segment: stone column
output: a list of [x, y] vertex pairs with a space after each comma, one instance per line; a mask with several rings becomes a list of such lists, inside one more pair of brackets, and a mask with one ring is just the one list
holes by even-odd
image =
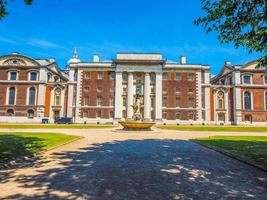
[[134, 73], [130, 72], [128, 74], [127, 90], [127, 106], [126, 104], [127, 108], [127, 119], [132, 119], [133, 115], [133, 106], [132, 108], [133, 102], [133, 74]]
[[197, 102], [196, 100], [197, 104], [196, 106], [197, 110], [197, 121], [202, 121], [202, 80], [201, 71], [197, 72], [196, 73], [196, 90]]
[[144, 88], [144, 119], [147, 119], [145, 120], [152, 118], [150, 117], [151, 113], [151, 102], [150, 95], [151, 91], [150, 84], [150, 75], [149, 73], [145, 73]]
[[115, 87], [115, 116], [114, 114], [115, 119], [120, 120], [122, 117], [122, 102], [123, 104], [122, 99], [122, 72], [116, 72]]
[[155, 118], [157, 121], [161, 121], [162, 119], [162, 73], [156, 73], [156, 88], [155, 105]]

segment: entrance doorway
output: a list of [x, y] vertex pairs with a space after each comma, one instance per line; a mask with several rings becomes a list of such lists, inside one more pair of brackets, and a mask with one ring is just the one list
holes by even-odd
[[58, 110], [54, 111], [54, 120], [57, 120], [60, 116], [60, 111], [56, 111]]

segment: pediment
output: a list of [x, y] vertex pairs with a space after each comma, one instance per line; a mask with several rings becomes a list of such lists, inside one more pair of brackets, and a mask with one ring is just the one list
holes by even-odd
[[39, 63], [38, 63], [34, 60], [30, 58], [20, 55], [6, 55], [8, 56], [4, 56], [0, 57], [0, 66], [12, 66], [16, 67], [21, 66], [31, 67], [35, 66], [39, 66]]

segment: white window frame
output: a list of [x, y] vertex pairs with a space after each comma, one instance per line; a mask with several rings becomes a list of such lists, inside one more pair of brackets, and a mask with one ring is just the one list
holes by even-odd
[[[31, 81], [38, 81], [39, 79], [39, 75], [38, 71], [29, 71], [28, 74], [28, 80]], [[34, 73], [32, 72], [36, 73], [36, 80], [32, 80], [30, 79], [31, 77], [31, 73]]]
[[[252, 85], [253, 84], [252, 81], [252, 75], [250, 74], [244, 73], [246, 74], [242, 74], [242, 84], [248, 85]], [[245, 76], [249, 76], [250, 78], [250, 83], [246, 83], [244, 82], [244, 78]]]
[[8, 80], [12, 81], [16, 81], [15, 80], [11, 80], [11, 74], [12, 72], [16, 72], [17, 73], [16, 78], [16, 80], [18, 80], [19, 74], [20, 73], [16, 70], [12, 70], [8, 72]]
[[[35, 86], [31, 86], [27, 88], [27, 95], [26, 96], [27, 100], [26, 98], [27, 105], [32, 106], [36, 106], [37, 104], [37, 92], [38, 94], [37, 89]], [[30, 88], [35, 88], [35, 101], [34, 105], [30, 105], [29, 102]]]
[[6, 94], [6, 105], [12, 105], [14, 104], [9, 104], [9, 89], [13, 87], [15, 88], [15, 98], [14, 105], [18, 104], [17, 103], [17, 88], [14, 86], [9, 86], [11, 87], [7, 87]]
[[249, 109], [245, 109], [245, 103], [244, 99], [245, 101], [245, 95], [244, 97], [245, 92], [249, 92], [251, 96], [251, 107], [250, 111], [252, 111], [254, 109], [253, 102], [253, 92], [249, 91], [250, 90], [247, 90], [243, 91], [243, 110], [247, 110]]

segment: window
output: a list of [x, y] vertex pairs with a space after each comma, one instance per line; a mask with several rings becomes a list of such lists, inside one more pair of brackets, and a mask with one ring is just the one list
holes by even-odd
[[151, 82], [155, 82], [156, 78], [156, 77], [155, 73], [151, 73], [150, 76], [150, 78]]
[[176, 107], [180, 107], [180, 98], [176, 98]]
[[10, 72], [10, 80], [17, 80], [17, 72]]
[[162, 114], [162, 118], [165, 119], [167, 119], [167, 112], [163, 112]]
[[51, 76], [53, 75], [49, 74], [47, 76], [47, 81], [50, 82], [51, 80]]
[[34, 117], [34, 111], [32, 110], [28, 110], [27, 115], [27, 116], [29, 119], [33, 119]]
[[250, 122], [251, 124], [252, 120], [252, 116], [250, 115], [245, 115], [245, 120], [246, 122]]
[[61, 104], [61, 90], [60, 89], [56, 89], [55, 92], [55, 98], [54, 105], [56, 106], [60, 106]]
[[218, 109], [224, 109], [225, 108], [224, 103], [225, 105], [224, 100], [224, 92], [223, 91], [219, 91], [217, 95], [218, 103]]
[[102, 98], [101, 97], [97, 97], [97, 106], [101, 106], [102, 102]]
[[96, 116], [97, 118], [101, 118], [101, 111], [97, 111]]
[[102, 72], [98, 72], [98, 80], [102, 80], [103, 78], [103, 73]]
[[264, 84], [266, 84], [267, 86], [267, 75], [265, 75], [264, 78]]
[[167, 73], [165, 71], [163, 74], [163, 80], [167, 80]]
[[181, 80], [181, 78], [180, 74], [176, 74], [176, 80], [179, 81]]
[[29, 77], [31, 81], [33, 81], [37, 80], [37, 72], [30, 72], [30, 77]]
[[188, 74], [187, 78], [189, 82], [190, 81], [193, 81], [194, 77], [193, 74]]
[[14, 105], [15, 103], [16, 91], [14, 87], [10, 87], [12, 88], [9, 88], [9, 95], [8, 104], [10, 105]]
[[98, 87], [97, 90], [97, 92], [102, 92], [102, 87]]
[[194, 108], [194, 98], [189, 98], [188, 105], [188, 107], [192, 108], [193, 106]]
[[85, 87], [84, 90], [84, 92], [89, 92], [90, 88], [89, 87]]
[[127, 90], [127, 88], [125, 87], [123, 87], [123, 92], [126, 92]]
[[116, 74], [114, 73], [116, 72], [111, 72], [111, 77], [110, 75], [111, 79], [115, 79]]
[[167, 88], [163, 88], [163, 94], [166, 94], [167, 92]]
[[28, 100], [29, 104], [30, 105], [35, 105], [36, 90], [34, 87], [31, 87], [29, 90], [29, 102]]
[[189, 91], [187, 92], [192, 94], [194, 91], [194, 89], [193, 88], [189, 88], [188, 90]]
[[123, 73], [122, 76], [123, 82], [127, 82], [127, 77], [128, 77], [126, 73]]
[[192, 112], [191, 111], [188, 115], [188, 119], [190, 120], [194, 120], [194, 113]]
[[111, 107], [112, 106], [114, 105], [114, 98], [112, 97], [111, 96], [109, 102]]
[[247, 91], [244, 93], [244, 108], [247, 109], [251, 109], [251, 93]]
[[181, 92], [180, 88], [176, 88], [176, 93], [180, 93]]
[[179, 120], [180, 120], [180, 116], [181, 118], [180, 113], [181, 112], [177, 112], [176, 115], [176, 119]]
[[155, 92], [155, 87], [151, 87], [151, 93], [154, 94]]
[[88, 111], [83, 111], [83, 118], [88, 118], [89, 116]]
[[251, 75], [244, 75], [243, 78], [243, 83], [246, 84], [251, 84]]
[[233, 84], [232, 77], [228, 78], [228, 84], [231, 85]]
[[111, 111], [109, 113], [109, 118], [114, 118], [114, 113], [115, 112]]
[[167, 106], [167, 98], [163, 98], [162, 104], [164, 108], [165, 107]]
[[7, 116], [14, 116], [14, 110], [12, 109], [8, 109], [7, 112]]
[[90, 97], [86, 96], [84, 98], [84, 106], [88, 106], [89, 104], [89, 98]]
[[85, 72], [85, 79], [89, 80], [90, 78], [90, 72]]
[[59, 80], [58, 76], [55, 76], [54, 78], [54, 82], [58, 82]]

